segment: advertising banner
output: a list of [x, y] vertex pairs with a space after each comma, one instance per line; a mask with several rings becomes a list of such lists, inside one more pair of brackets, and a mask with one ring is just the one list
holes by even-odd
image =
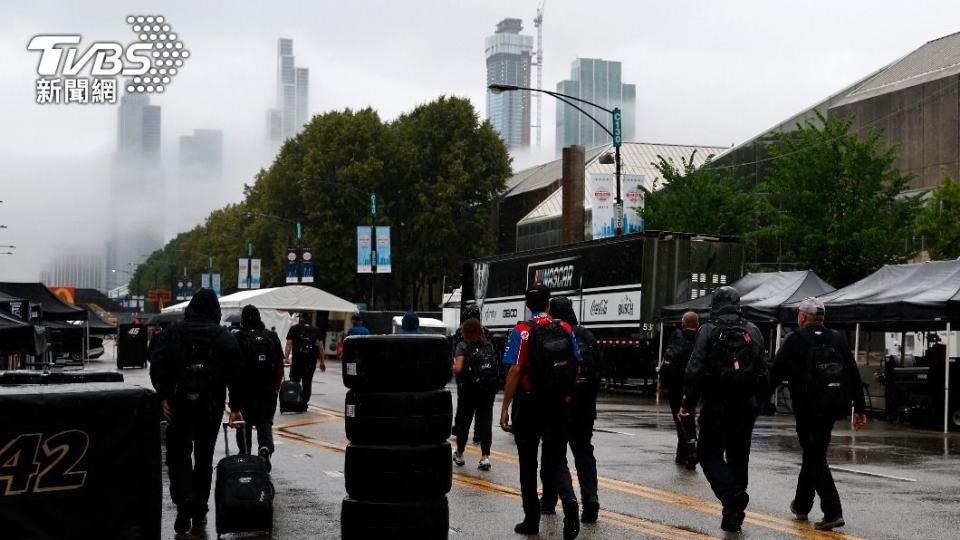
[[211, 276], [211, 288], [217, 297], [221, 296], [221, 273], [213, 273]]
[[600, 292], [593, 294], [584, 294], [581, 319], [584, 324], [593, 323], [610, 323], [619, 322], [635, 324], [640, 320], [641, 291], [637, 289], [617, 292]]
[[376, 226], [377, 245], [376, 249], [377, 257], [376, 273], [389, 273], [392, 271], [391, 254], [391, 249], [390, 226]]
[[298, 264], [298, 249], [295, 247], [288, 247], [287, 252], [286, 283], [289, 284], [298, 283], [299, 279]]
[[255, 289], [259, 289], [261, 285], [261, 259], [251, 259], [251, 288]]
[[590, 177], [592, 189], [590, 195], [592, 210], [592, 238], [597, 239], [615, 236], [615, 215], [614, 211], [615, 191], [614, 175], [591, 173]]
[[314, 265], [313, 260], [312, 247], [305, 247], [307, 246], [301, 248], [301, 283], [314, 283]]
[[249, 259], [245, 258], [240, 258], [238, 264], [238, 289], [247, 289], [249, 284], [248, 278], [249, 264]]
[[65, 302], [72, 305], [76, 303], [76, 287], [56, 287], [52, 286], [47, 288], [52, 292], [58, 297]]
[[628, 234], [644, 231], [644, 225], [642, 220], [638, 214], [639, 210], [644, 207], [646, 182], [644, 175], [638, 175], [628, 174], [623, 176], [623, 193], [624, 212], [623, 233]]
[[371, 247], [372, 248], [370, 233], [372, 228], [368, 226], [357, 226], [357, 273], [372, 273]]
[[209, 289], [211, 288], [210, 279], [210, 273], [207, 273], [203, 272], [205, 273], [201, 273], [201, 288], [205, 289]]

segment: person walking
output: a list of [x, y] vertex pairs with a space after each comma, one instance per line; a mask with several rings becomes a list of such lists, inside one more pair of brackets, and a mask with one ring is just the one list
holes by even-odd
[[711, 308], [711, 320], [700, 327], [686, 370], [683, 402], [678, 414], [682, 418], [694, 413], [702, 397], [702, 407], [699, 419], [700, 435], [697, 452], [704, 474], [716, 496], [722, 504], [721, 530], [731, 532], [739, 531], [745, 518], [745, 510], [749, 502], [748, 487], [748, 469], [752, 433], [759, 406], [767, 392], [768, 371], [764, 356], [763, 336], [755, 325], [743, 319], [739, 312], [741, 298], [735, 288], [725, 286], [714, 290]]
[[771, 387], [783, 381], [788, 381], [796, 423], [796, 431], [802, 451], [802, 462], [794, 498], [789, 507], [798, 521], [806, 521], [814, 503], [815, 494], [819, 495], [823, 519], [813, 525], [817, 530], [831, 530], [844, 525], [841, 501], [827, 462], [827, 451], [834, 422], [845, 417], [854, 409], [853, 424], [856, 430], [866, 425], [865, 406], [861, 378], [853, 355], [843, 334], [824, 326], [825, 307], [822, 301], [813, 296], [802, 301], [798, 308], [797, 321], [799, 328], [788, 336], [777, 353], [771, 373]]
[[[601, 350], [593, 333], [579, 324], [571, 301], [565, 296], [551, 298], [549, 311], [552, 317], [562, 320], [573, 328], [582, 361], [580, 367], [571, 404], [571, 421], [568, 430], [569, 447], [573, 454], [581, 493], [582, 514], [580, 519], [582, 523], [594, 523], [598, 521], [599, 510], [597, 468], [592, 441], [594, 424], [597, 414], [596, 404], [600, 381]], [[543, 494], [541, 501], [541, 514], [555, 514], [557, 491], [550, 475], [542, 475]], [[566, 452], [563, 457], [566, 463]]]
[[531, 314], [531, 320], [519, 322], [510, 333], [503, 362], [508, 368], [499, 426], [506, 432], [513, 432], [518, 450], [521, 494], [524, 518], [514, 529], [517, 534], [538, 535], [541, 509], [537, 491], [537, 455], [542, 441], [542, 475], [553, 480], [564, 511], [563, 539], [570, 540], [577, 537], [580, 530], [579, 507], [565, 459], [571, 402], [581, 359], [576, 338], [570, 325], [549, 316], [550, 289], [538, 283], [525, 292], [525, 303]]
[[273, 418], [275, 413], [280, 385], [283, 379], [283, 367], [284, 354], [277, 333], [265, 329], [259, 310], [254, 305], [248, 305], [243, 308], [241, 315], [241, 329], [237, 335], [241, 353], [240, 358], [242, 370], [244, 405], [241, 411], [244, 421], [242, 437], [239, 429], [237, 435], [237, 442], [239, 449], [251, 444], [253, 428], [257, 431], [258, 454], [265, 462], [268, 473], [271, 468], [271, 457], [275, 449], [272, 432]]
[[301, 313], [298, 318], [298, 324], [291, 327], [286, 335], [285, 360], [290, 363], [290, 379], [301, 384], [303, 408], [305, 412], [312, 393], [312, 380], [319, 364], [320, 372], [325, 372], [326, 368], [323, 355], [323, 346], [319, 330], [311, 325], [305, 314]]
[[492, 436], [493, 406], [499, 383], [499, 362], [492, 344], [486, 339], [480, 320], [470, 318], [465, 320], [461, 328], [462, 340], [457, 345], [452, 370], [457, 380], [457, 408], [453, 433], [456, 437], [456, 450], [452, 458], [457, 466], [464, 466], [463, 454], [470, 432], [470, 424], [476, 414], [476, 432], [480, 437], [481, 457], [477, 468], [485, 472], [491, 469], [490, 455]]
[[[481, 325], [484, 337], [486, 341], [492, 343], [491, 334], [487, 328], [482, 326], [482, 315], [479, 307], [475, 304], [467, 307], [464, 311], [462, 318], [464, 322], [469, 319], [476, 319]], [[455, 358], [457, 346], [464, 340], [462, 333], [462, 326], [454, 333], [452, 354]], [[480, 419], [475, 417], [472, 440], [474, 445], [479, 445], [481, 441], [477, 428], [480, 424]], [[494, 343], [494, 348], [497, 358], [502, 358], [502, 356]], [[479, 415], [481, 411], [477, 410], [476, 414]], [[500, 383], [498, 374], [498, 387]]]
[[666, 392], [677, 434], [677, 444], [675, 456], [675, 463], [686, 466], [690, 470], [695, 469], [697, 460], [695, 449], [690, 448], [689, 440], [696, 440], [696, 425], [692, 422], [687, 422], [685, 426], [678, 414], [682, 404], [683, 394], [684, 375], [694, 344], [699, 326], [699, 317], [694, 311], [683, 313], [681, 327], [674, 333], [664, 353], [658, 376], [658, 393]]
[[418, 316], [415, 311], [409, 310], [402, 316], [401, 323], [400, 334], [419, 334], [420, 321]]
[[370, 333], [369, 329], [364, 326], [364, 322], [362, 316], [358, 313], [354, 313], [351, 318], [352, 326], [347, 332], [347, 337], [358, 335], [369, 335]]
[[162, 413], [167, 422], [165, 441], [171, 498], [177, 509], [174, 530], [179, 534], [186, 534], [192, 527], [201, 528], [206, 525], [212, 476], [214, 448], [221, 424], [229, 387], [230, 424], [235, 427], [243, 418], [240, 411], [244, 408], [238, 343], [232, 334], [220, 325], [221, 311], [216, 295], [209, 289], [200, 289], [193, 297], [184, 312], [184, 320], [173, 324], [159, 336], [151, 355], [150, 378], [161, 401]]

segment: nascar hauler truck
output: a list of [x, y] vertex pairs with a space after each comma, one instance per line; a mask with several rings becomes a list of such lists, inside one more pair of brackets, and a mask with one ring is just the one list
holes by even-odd
[[524, 291], [536, 282], [549, 286], [554, 296], [567, 295], [572, 301], [580, 322], [594, 333], [604, 350], [604, 374], [609, 382], [622, 385], [629, 379], [634, 383], [650, 383], [654, 377], [658, 359], [659, 307], [702, 296], [741, 277], [744, 258], [744, 246], [737, 237], [706, 237], [682, 233], [648, 231], [624, 236], [583, 242], [474, 260], [463, 265], [461, 308], [476, 304], [481, 308], [482, 322], [492, 333], [501, 350], [510, 330], [518, 321], [527, 319], [530, 315], [524, 308]]

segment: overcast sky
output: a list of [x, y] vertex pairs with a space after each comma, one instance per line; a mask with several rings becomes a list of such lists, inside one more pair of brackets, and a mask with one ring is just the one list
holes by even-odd
[[[292, 37], [297, 65], [310, 68], [310, 107], [312, 112], [372, 106], [386, 119], [443, 94], [469, 97], [484, 116], [485, 71], [484, 40], [503, 17], [521, 18], [529, 35], [539, 0], [503, 0], [195, 1], [166, 0], [162, 2], [4, 0], [0, 25], [0, 120], [0, 225], [0, 244], [17, 244], [16, 256], [0, 256], [0, 279], [35, 280], [54, 254], [76, 247], [99, 250], [106, 232], [109, 161], [116, 144], [116, 106], [42, 106], [34, 103], [38, 54], [25, 50], [30, 37], [42, 33], [81, 33], [85, 42], [111, 40], [129, 42], [133, 36], [124, 21], [128, 14], [164, 15], [193, 55], [156, 103], [163, 107], [163, 150], [168, 181], [175, 177], [178, 137], [199, 127], [225, 130], [225, 188], [222, 203], [241, 199], [240, 189], [269, 158], [262, 153], [265, 110], [275, 102], [276, 38]], [[578, 56], [622, 61], [624, 82], [637, 84], [637, 139], [644, 142], [729, 145], [751, 137], [930, 40], [960, 30], [960, 2], [837, 1], [547, 0], [544, 25], [544, 86], [550, 89], [569, 76], [570, 62]], [[555, 107], [550, 99], [543, 100], [543, 157], [553, 157]], [[516, 156], [524, 166], [540, 156]]]

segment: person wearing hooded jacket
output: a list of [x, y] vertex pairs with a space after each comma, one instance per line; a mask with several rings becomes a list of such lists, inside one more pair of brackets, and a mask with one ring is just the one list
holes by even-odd
[[236, 334], [240, 349], [244, 400], [241, 412], [245, 420], [242, 435], [238, 429], [237, 443], [240, 448], [252, 443], [253, 427], [257, 430], [258, 455], [266, 462], [268, 472], [270, 468], [270, 459], [275, 449], [272, 432], [273, 419], [276, 409], [278, 395], [284, 372], [284, 354], [280, 340], [276, 333], [265, 329], [259, 310], [254, 305], [247, 305], [242, 310], [240, 331]]
[[184, 320], [176, 323], [160, 335], [151, 356], [151, 381], [160, 398], [163, 416], [168, 421], [165, 440], [171, 499], [178, 508], [174, 528], [177, 533], [187, 533], [192, 527], [201, 528], [205, 525], [212, 477], [214, 449], [223, 416], [228, 387], [230, 391], [230, 422], [234, 427], [243, 419], [240, 411], [244, 408], [238, 345], [234, 336], [220, 325], [221, 311], [216, 295], [208, 289], [200, 289], [192, 298], [184, 313]]
[[[598, 519], [599, 510], [597, 470], [592, 439], [597, 412], [596, 404], [600, 381], [599, 370], [602, 361], [601, 350], [595, 337], [591, 331], [579, 324], [571, 301], [565, 295], [550, 299], [550, 312], [552, 316], [565, 322], [570, 325], [577, 340], [582, 361], [571, 403], [571, 415], [568, 430], [568, 443], [573, 455], [581, 492], [582, 508], [581, 523], [595, 523]], [[543, 493], [541, 501], [541, 513], [552, 514], [556, 513], [557, 491], [549, 475], [544, 475], [541, 468], [541, 480], [543, 487]]]
[[[710, 321], [700, 327], [685, 371], [683, 403], [678, 414], [682, 417], [696, 413], [696, 408], [703, 398], [699, 423], [700, 432], [697, 451], [703, 472], [716, 496], [723, 505], [721, 527], [725, 531], [732, 532], [739, 531], [745, 518], [745, 510], [749, 502], [748, 487], [748, 467], [752, 433], [762, 397], [766, 392], [768, 372], [763, 356], [764, 346], [762, 334], [755, 325], [743, 319], [740, 313], [740, 296], [736, 289], [724, 285], [713, 292]], [[730, 332], [749, 345], [744, 350], [749, 350], [753, 358], [739, 357], [729, 369], [721, 366], [721, 358], [725, 353], [721, 343], [725, 330], [740, 328], [746, 332]], [[724, 370], [729, 377], [732, 368], [746, 375], [748, 361], [755, 379], [749, 388], [732, 390], [721, 377]]]

